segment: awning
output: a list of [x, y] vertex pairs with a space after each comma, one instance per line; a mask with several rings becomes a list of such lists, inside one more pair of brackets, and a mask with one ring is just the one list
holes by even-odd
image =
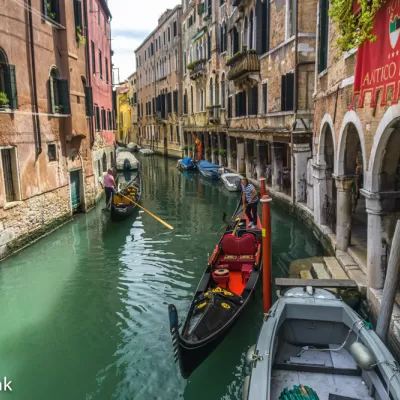
[[194, 42], [202, 36], [203, 36], [203, 35], [205, 32], [205, 28], [203, 28], [192, 38], [192, 42]]

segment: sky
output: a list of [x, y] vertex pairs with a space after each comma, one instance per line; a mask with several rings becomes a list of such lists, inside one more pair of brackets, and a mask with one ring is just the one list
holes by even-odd
[[[119, 77], [121, 82], [134, 72], [136, 67], [134, 51], [157, 25], [158, 19], [167, 8], [172, 8], [181, 3], [181, 0], [108, 0], [108, 4], [112, 15], [111, 30], [112, 28], [112, 48], [114, 52], [113, 60], [114, 68], [119, 68]], [[114, 71], [114, 82], [117, 83], [118, 77], [118, 71]]]

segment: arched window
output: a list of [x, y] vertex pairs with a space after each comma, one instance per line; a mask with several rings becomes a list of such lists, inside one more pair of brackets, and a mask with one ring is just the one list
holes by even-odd
[[216, 76], [215, 81], [215, 103], [216, 105], [220, 105], [219, 92], [219, 81], [218, 76]]
[[214, 104], [213, 97], [213, 80], [214, 79], [210, 78], [209, 89], [209, 97], [210, 105], [213, 105]]
[[58, 69], [56, 67], [52, 67], [50, 71], [50, 93], [51, 111], [52, 113], [59, 112], [60, 110], [59, 98], [58, 83], [60, 76]]
[[11, 109], [15, 109], [18, 108], [17, 95], [16, 79], [15, 66], [8, 63], [8, 58], [4, 50], [0, 46], [0, 92], [4, 92], [8, 100], [6, 100]]
[[221, 77], [221, 107], [224, 108], [226, 107], [226, 97], [225, 80], [225, 74], [223, 73]]
[[252, 9], [250, 13], [249, 28], [249, 44], [248, 48], [251, 49], [253, 49], [254, 45], [254, 18], [253, 11]]

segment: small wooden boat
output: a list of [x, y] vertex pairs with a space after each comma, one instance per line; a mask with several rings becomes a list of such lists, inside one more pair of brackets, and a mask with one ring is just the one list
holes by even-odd
[[169, 311], [170, 327], [175, 355], [175, 361], [179, 360], [180, 370], [183, 377], [188, 378], [195, 369], [200, 365], [225, 337], [240, 317], [249, 302], [260, 275], [262, 266], [260, 220], [256, 229], [252, 230], [247, 228], [249, 220], [235, 217], [241, 214], [241, 204], [239, 203], [237, 210], [209, 260], [205, 271], [190, 306], [181, 334], [178, 329], [178, 318], [177, 311], [174, 305], [169, 305]]
[[221, 174], [222, 174], [224, 169], [219, 165], [211, 163], [207, 161], [203, 160], [202, 160], [197, 163], [197, 167], [202, 176], [214, 180], [218, 180], [220, 175]]
[[131, 215], [137, 207], [129, 199], [133, 200], [136, 204], [140, 201], [142, 190], [140, 173], [137, 172], [132, 180], [126, 184], [119, 184], [119, 189], [117, 194], [114, 194], [111, 203], [111, 219], [114, 221], [120, 221], [125, 219]]
[[197, 169], [195, 161], [191, 158], [190, 157], [186, 157], [183, 159], [179, 159], [177, 163], [177, 167], [182, 170], [185, 171], [193, 171]]
[[[387, 348], [368, 324], [337, 295], [325, 289], [310, 286], [302, 287], [288, 286], [265, 317], [256, 346], [250, 347], [246, 358], [251, 367], [251, 375], [245, 378], [243, 394], [244, 400], [307, 399], [332, 400], [372, 400], [391, 399], [400, 400], [400, 371], [399, 366]], [[277, 281], [295, 281], [291, 279], [278, 279]]]
[[117, 154], [116, 159], [116, 167], [118, 171], [133, 171], [138, 170], [139, 166], [139, 163], [135, 156], [129, 151], [131, 150], [124, 149], [120, 149]]
[[221, 175], [221, 179], [225, 187], [228, 191], [234, 192], [241, 191], [241, 182], [242, 176], [238, 174], [234, 173], [225, 173]]

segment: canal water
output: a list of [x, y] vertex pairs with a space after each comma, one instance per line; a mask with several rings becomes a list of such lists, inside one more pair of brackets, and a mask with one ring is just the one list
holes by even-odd
[[[12, 381], [12, 394], [0, 393], [0, 398], [54, 400], [164, 399], [169, 400], [181, 399], [194, 400], [241, 399], [241, 390], [246, 371], [244, 360], [247, 349], [255, 342], [262, 318], [261, 285], [257, 291], [256, 298], [232, 332], [188, 381], [183, 380], [174, 361], [168, 322], [167, 305], [174, 302], [182, 321], [205, 266], [208, 253], [212, 252], [217, 240], [216, 233], [222, 225], [222, 213], [232, 214], [238, 201], [238, 194], [228, 192], [220, 185], [205, 181], [197, 175], [182, 174], [177, 170], [175, 161], [155, 156], [142, 159], [144, 191], [142, 204], [176, 228], [171, 232], [145, 213], [139, 212], [129, 220], [113, 224], [100, 205], [87, 215], [78, 216], [74, 221], [0, 264], [0, 379], [5, 376]], [[322, 254], [322, 249], [309, 231], [301, 223], [273, 204], [273, 277], [286, 276], [291, 260]]]

